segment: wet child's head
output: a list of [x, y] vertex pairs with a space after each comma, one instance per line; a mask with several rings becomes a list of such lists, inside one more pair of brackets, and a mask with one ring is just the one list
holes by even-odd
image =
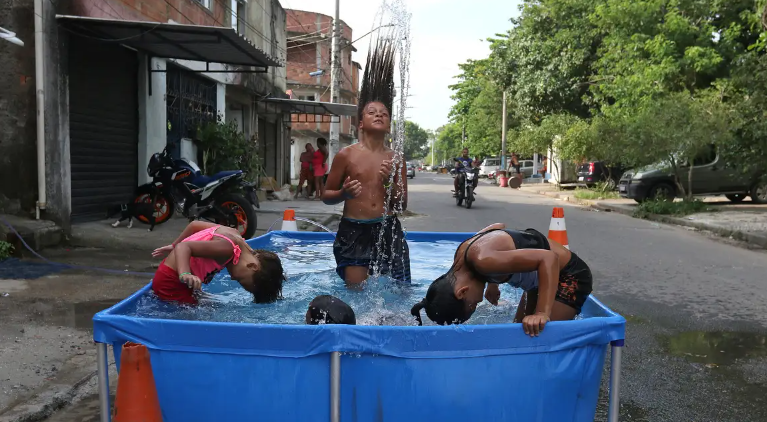
[[306, 324], [312, 325], [327, 324], [339, 324], [356, 325], [356, 317], [352, 308], [347, 304], [338, 298], [330, 295], [319, 295], [310, 302], [306, 315]]
[[420, 326], [422, 322], [420, 311], [425, 308], [427, 316], [434, 322], [440, 325], [460, 324], [468, 320], [473, 314], [475, 307], [463, 299], [456, 297], [455, 288], [456, 279], [455, 274], [452, 270], [435, 280], [430, 286], [424, 299], [412, 307], [411, 313], [416, 319]]
[[240, 257], [240, 261], [246, 265], [241, 265], [230, 271], [231, 278], [238, 281], [244, 289], [253, 294], [253, 301], [258, 304], [271, 303], [281, 298], [282, 294], [282, 287], [285, 280], [285, 276], [282, 264], [279, 256], [272, 252], [264, 250], [253, 250], [252, 254], [244, 251]]

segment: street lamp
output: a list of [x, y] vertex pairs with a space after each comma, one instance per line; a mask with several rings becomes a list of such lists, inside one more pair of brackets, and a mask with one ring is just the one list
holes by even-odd
[[0, 27], [0, 38], [4, 39], [12, 43], [23, 47], [24, 46], [24, 42], [18, 38], [16, 37], [16, 33], [10, 31], [4, 28]]

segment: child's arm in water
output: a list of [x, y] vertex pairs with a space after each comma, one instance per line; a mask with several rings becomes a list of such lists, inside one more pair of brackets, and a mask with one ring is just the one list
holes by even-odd
[[538, 271], [539, 287], [539, 291], [535, 315], [526, 315], [522, 321], [525, 334], [538, 335], [550, 319], [559, 280], [559, 258], [555, 252], [548, 250], [510, 250], [502, 251], [492, 250], [484, 251], [480, 249], [477, 253], [476, 259], [472, 259], [476, 270], [480, 273], [488, 275], [520, 273]]
[[[334, 157], [328, 177], [325, 191], [321, 198], [326, 205], [336, 205], [348, 199], [356, 198], [362, 191], [362, 187], [360, 182], [356, 180], [350, 180], [350, 176], [344, 179], [348, 162], [348, 149], [342, 150]], [[340, 190], [335, 188], [340, 186]]]
[[157, 257], [165, 254], [171, 251], [186, 238], [196, 233], [211, 227], [217, 226], [217, 224], [207, 222], [199, 221], [191, 221], [187, 226], [182, 232], [178, 238], [171, 244], [157, 249], [152, 253], [153, 257]]

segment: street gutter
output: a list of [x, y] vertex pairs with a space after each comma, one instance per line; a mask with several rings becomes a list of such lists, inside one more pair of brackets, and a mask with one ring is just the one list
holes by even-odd
[[[655, 214], [648, 214], [645, 219], [656, 222], [692, 228], [703, 231], [707, 231], [724, 238], [730, 238], [748, 243], [761, 248], [767, 249], [767, 236], [745, 232], [731, 228], [698, 222], [679, 217], [675, 217]], [[609, 204], [599, 201], [577, 199], [573, 196], [556, 192], [538, 191], [525, 190], [525, 191], [535, 193], [592, 208], [598, 210], [606, 212], [614, 212], [636, 218], [633, 215], [633, 209], [617, 204]]]

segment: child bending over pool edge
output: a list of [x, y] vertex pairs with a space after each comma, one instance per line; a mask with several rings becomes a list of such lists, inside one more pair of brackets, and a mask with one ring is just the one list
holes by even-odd
[[[377, 263], [380, 274], [387, 274], [397, 281], [409, 283], [411, 279], [408, 248], [401, 225], [394, 210], [402, 203], [402, 210], [407, 209], [407, 180], [404, 159], [400, 157], [401, 166], [392, 178], [392, 170], [395, 152], [386, 145], [385, 139], [390, 130], [391, 122], [390, 112], [393, 102], [394, 49], [391, 40], [379, 40], [368, 56], [358, 107], [360, 142], [343, 149], [334, 157], [323, 197], [324, 204], [333, 205], [344, 202], [343, 217], [333, 246], [339, 276], [349, 285], [358, 285], [366, 280]], [[389, 188], [392, 193], [386, 204]]]
[[192, 221], [172, 244], [156, 249], [152, 255], [158, 257], [168, 254], [159, 267], [153, 279], [152, 290], [163, 300], [194, 304], [198, 303], [195, 293], [201, 290], [202, 284], [207, 284], [222, 268], [227, 268], [232, 279], [237, 281], [242, 287], [253, 295], [255, 303], [271, 303], [280, 298], [285, 276], [280, 258], [272, 252], [252, 249], [235, 229], [200, 221]]
[[411, 308], [411, 313], [421, 325], [420, 310], [424, 309], [431, 320], [441, 325], [466, 322], [484, 297], [496, 306], [501, 295], [497, 284], [506, 283], [524, 290], [514, 322], [522, 322], [525, 333], [534, 336], [539, 335], [549, 321], [572, 320], [578, 314], [592, 290], [592, 274], [586, 263], [575, 254], [532, 228], [522, 231], [506, 230], [504, 224], [493, 224], [458, 246], [451, 269], [431, 284], [424, 299]]

